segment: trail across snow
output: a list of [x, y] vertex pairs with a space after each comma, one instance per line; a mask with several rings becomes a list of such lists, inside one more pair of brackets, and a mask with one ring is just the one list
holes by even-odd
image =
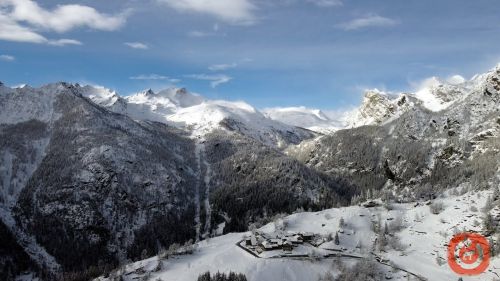
[[200, 198], [200, 190], [202, 173], [201, 162], [201, 143], [197, 142], [195, 144], [195, 156], [197, 164], [197, 169], [198, 177], [195, 189], [195, 201], [196, 207], [195, 212], [196, 236], [196, 240], [198, 243], [200, 236], [201, 221], [200, 218], [201, 209]]
[[204, 164], [205, 168], [204, 180], [205, 188], [205, 209], [206, 213], [205, 228], [204, 236], [206, 237], [210, 233], [211, 225], [211, 209], [209, 200], [210, 196], [210, 188], [211, 174], [212, 172], [210, 164], [207, 160], [206, 152], [204, 143], [203, 145], [202, 143], [202, 150], [203, 159], [202, 163]]
[[[209, 236], [211, 225], [210, 221], [211, 219], [211, 211], [209, 199], [210, 195], [211, 168], [210, 164], [207, 160], [206, 152], [205, 148], [204, 139], [196, 138], [195, 141], [195, 156], [197, 164], [198, 177], [196, 186], [195, 195], [196, 210], [195, 212], [196, 234], [196, 241]], [[202, 201], [205, 209], [205, 223], [203, 227], [201, 217]]]

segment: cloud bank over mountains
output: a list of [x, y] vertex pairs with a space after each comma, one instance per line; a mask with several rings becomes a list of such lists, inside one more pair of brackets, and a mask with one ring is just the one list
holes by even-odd
[[128, 11], [115, 15], [110, 15], [102, 13], [91, 7], [77, 4], [59, 5], [51, 10], [43, 8], [35, 1], [27, 0], [2, 0], [0, 3], [0, 40], [47, 44], [58, 46], [71, 45], [82, 45], [80, 41], [73, 39], [49, 39], [43, 33], [49, 32], [64, 33], [74, 29], [83, 27], [96, 30], [107, 31], [113, 31], [123, 26], [129, 13]]

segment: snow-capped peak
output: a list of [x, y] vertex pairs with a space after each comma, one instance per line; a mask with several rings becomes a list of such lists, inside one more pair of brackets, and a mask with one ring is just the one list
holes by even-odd
[[490, 95], [492, 95], [492, 93], [498, 93], [500, 90], [500, 63], [498, 66], [487, 74], [485, 84], [485, 91]]
[[198, 94], [190, 93], [184, 88], [169, 88], [160, 91], [156, 93], [151, 89], [146, 90], [130, 96], [126, 97], [129, 102], [137, 104], [150, 104], [152, 105], [159, 104], [163, 106], [174, 107], [179, 107], [181, 108], [193, 106], [202, 103], [205, 99]]
[[455, 75], [444, 81], [434, 77], [424, 80], [419, 89], [414, 93], [415, 97], [422, 101], [424, 107], [432, 111], [439, 111], [443, 110], [447, 108], [461, 97], [463, 92], [461, 89], [463, 83], [465, 83], [465, 79], [461, 76]]
[[157, 93], [157, 95], [162, 96], [169, 98], [172, 102], [178, 106], [183, 107], [188, 107], [200, 104], [205, 100], [202, 96], [193, 93], [189, 93], [186, 88], [168, 88], [170, 89], [163, 90]]
[[215, 130], [220, 129], [237, 132], [258, 141], [271, 146], [283, 147], [290, 143], [297, 144], [303, 140], [315, 136], [311, 132], [270, 119], [247, 103], [242, 101], [208, 100], [192, 106], [184, 107], [178, 107], [174, 113], [165, 117], [169, 122], [181, 128], [190, 128], [194, 135], [202, 136]]
[[138, 93], [138, 94], [146, 96], [150, 96], [155, 95], [154, 91], [150, 88], [148, 89], [143, 91]]
[[342, 114], [342, 117], [337, 119], [333, 119], [329, 117], [322, 111], [318, 109], [313, 109], [302, 106], [296, 107], [279, 107], [262, 109], [265, 116], [271, 119], [290, 125], [309, 129], [310, 130], [322, 133], [331, 133], [341, 128], [345, 127], [345, 118], [346, 114]]
[[202, 131], [210, 131], [220, 126], [220, 122], [227, 118], [253, 126], [262, 123], [262, 119], [266, 119], [261, 113], [256, 111], [253, 107], [246, 103], [241, 101], [231, 102], [233, 101], [213, 100], [208, 100], [192, 106], [178, 108], [176, 112], [169, 117], [169, 120], [180, 123], [184, 123]]
[[85, 95], [97, 103], [115, 111], [126, 114], [137, 120], [149, 120], [161, 122], [183, 129], [191, 130], [194, 135], [203, 135], [218, 129], [222, 129], [238, 132], [268, 145], [281, 146], [290, 143], [297, 143], [304, 139], [315, 136], [311, 132], [288, 125], [268, 118], [249, 104], [242, 101], [209, 100], [197, 94], [188, 92], [185, 88], [171, 88], [155, 92], [150, 89], [120, 99], [125, 104], [118, 111], [113, 102], [102, 102], [117, 94], [97, 88], [92, 90], [87, 90]]
[[59, 94], [64, 91], [67, 84], [57, 83], [49, 84], [40, 88], [36, 89], [26, 86], [22, 88], [11, 88], [0, 84], [0, 105], [2, 105], [0, 112], [0, 124], [13, 124], [21, 122], [25, 122], [31, 120], [38, 120], [44, 122], [57, 119], [58, 114], [54, 112], [54, 102]]
[[400, 115], [412, 104], [407, 94], [401, 94], [398, 96], [376, 89], [369, 89], [371, 90], [366, 90], [362, 104], [357, 111], [349, 120], [349, 127], [354, 127], [366, 125], [381, 124], [386, 121], [396, 117]]
[[447, 82], [453, 85], [458, 85], [466, 82], [466, 80], [463, 76], [459, 75], [452, 75], [454, 76], [450, 76], [447, 80]]
[[[330, 121], [328, 117], [319, 109], [313, 109], [307, 108], [303, 106], [299, 106], [297, 107], [283, 107], [267, 108], [263, 110], [264, 114], [272, 118], [272, 119], [279, 120], [280, 116], [284, 116], [287, 117], [291, 115], [299, 118], [303, 117], [307, 119], [313, 118], [314, 120]], [[308, 120], [301, 120], [305, 122], [308, 122]]]
[[119, 98], [119, 95], [114, 91], [101, 86], [91, 86], [87, 85], [83, 87], [82, 86], [80, 93], [84, 96], [90, 99], [96, 103], [105, 107], [107, 107], [111, 106], [117, 102]]

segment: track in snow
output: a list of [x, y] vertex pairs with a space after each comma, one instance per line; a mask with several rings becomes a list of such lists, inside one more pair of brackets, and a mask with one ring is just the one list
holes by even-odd
[[[210, 193], [211, 169], [210, 165], [206, 159], [206, 153], [205, 149], [204, 140], [196, 140], [195, 149], [195, 156], [197, 164], [198, 176], [195, 193], [196, 210], [195, 212], [196, 234], [196, 241], [198, 241], [202, 238], [208, 237], [210, 232], [211, 226], [210, 222], [211, 218], [211, 211], [209, 199]], [[201, 216], [201, 209], [202, 197], [205, 210], [205, 223], [202, 227]]]
[[206, 217], [205, 224], [204, 237], [207, 237], [209, 235], [211, 227], [211, 211], [209, 199], [210, 195], [210, 188], [211, 174], [212, 172], [211, 167], [207, 160], [205, 146], [203, 143], [203, 147], [202, 151], [203, 159], [202, 163], [204, 164], [205, 168], [204, 182], [205, 186], [205, 205]]
[[195, 211], [196, 237], [196, 242], [198, 242], [200, 237], [200, 227], [201, 229], [200, 212], [201, 209], [200, 204], [200, 189], [202, 173], [201, 164], [201, 144], [197, 142], [195, 144], [195, 156], [197, 164], [198, 178], [196, 183], [195, 196], [195, 201], [196, 207]]

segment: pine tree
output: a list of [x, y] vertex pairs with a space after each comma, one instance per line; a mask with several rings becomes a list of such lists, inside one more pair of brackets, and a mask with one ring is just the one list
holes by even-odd
[[366, 199], [368, 200], [372, 198], [372, 190], [370, 189], [368, 189], [366, 193]]
[[147, 249], [143, 249], [143, 251], [141, 253], [141, 259], [143, 259], [143, 260], [148, 258], [148, 253]]
[[488, 234], [494, 233], [495, 229], [493, 218], [491, 214], [487, 213], [484, 218], [483, 223], [483, 227], [485, 232]]
[[210, 271], [209, 273], [208, 271], [202, 274], [198, 277], [198, 281], [211, 281]]
[[341, 217], [339, 221], [339, 228], [343, 228], [345, 226], [345, 222], [343, 217]]
[[490, 256], [493, 257], [500, 255], [500, 235], [499, 233], [496, 237], [496, 242], [491, 239], [490, 237]]
[[494, 188], [493, 192], [493, 196], [492, 196], [494, 201], [496, 200], [500, 200], [500, 189], [495, 187]]
[[338, 232], [336, 232], [334, 239], [334, 241], [335, 245], [339, 245], [340, 243]]
[[488, 212], [493, 208], [493, 200], [491, 196], [488, 196], [487, 200], [486, 201], [485, 206], [483, 208], [483, 212], [487, 213]]
[[226, 281], [224, 280], [225, 278], [225, 274], [223, 274], [219, 272], [217, 272], [214, 277], [215, 278], [211, 278], [215, 281]]
[[437, 254], [436, 257], [436, 261], [439, 266], [441, 266], [445, 263], [444, 258], [443, 260], [439, 254]]
[[491, 257], [495, 257], [497, 254], [496, 252], [497, 248], [493, 239], [491, 237], [488, 239], [489, 245], [490, 255]]
[[227, 274], [218, 272], [212, 276], [211, 276], [210, 272], [206, 272], [202, 274], [198, 277], [197, 281], [247, 281], [247, 279], [245, 275], [240, 273], [236, 273], [231, 271], [228, 275]]
[[384, 231], [380, 231], [378, 237], [378, 241], [379, 251], [384, 251], [386, 246], [387, 246], [388, 242], [387, 241], [386, 234], [385, 236]]
[[495, 251], [497, 255], [500, 255], [500, 234], [497, 234], [496, 239], [496, 251]]

